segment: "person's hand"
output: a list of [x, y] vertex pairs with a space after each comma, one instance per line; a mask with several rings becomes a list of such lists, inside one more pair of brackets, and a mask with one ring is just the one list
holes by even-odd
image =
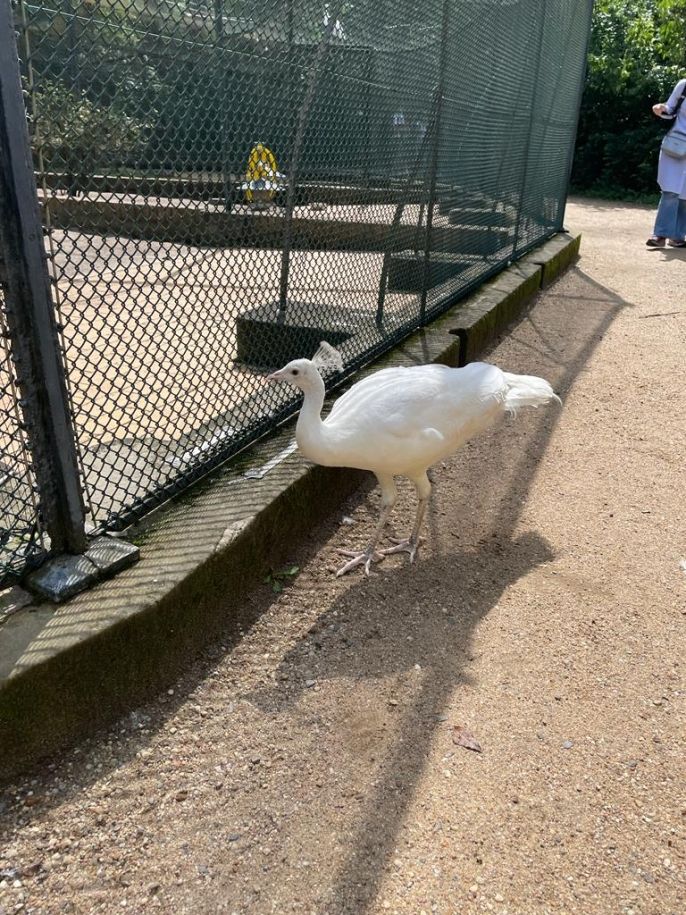
[[660, 116], [667, 112], [667, 106], [663, 103], [658, 103], [652, 106], [652, 110], [655, 115]]

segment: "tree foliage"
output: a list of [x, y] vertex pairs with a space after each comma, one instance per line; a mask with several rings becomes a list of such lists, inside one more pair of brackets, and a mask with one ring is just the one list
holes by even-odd
[[36, 114], [33, 125], [35, 143], [41, 150], [44, 162], [47, 167], [55, 166], [73, 175], [79, 174], [87, 163], [95, 161], [104, 166], [130, 157], [140, 145], [145, 129], [144, 123], [128, 115], [115, 105], [102, 106], [94, 104], [85, 94], [68, 88], [61, 82], [45, 80], [36, 93]]
[[664, 130], [651, 112], [653, 103], [666, 100], [679, 78], [686, 77], [686, 0], [596, 0], [589, 53], [587, 78], [582, 103], [572, 181], [574, 188], [618, 193], [627, 191], [643, 193], [655, 191], [657, 154]]
[[[45, 167], [54, 172], [93, 174], [106, 170], [241, 171], [252, 145], [261, 138], [280, 151], [288, 148], [305, 88], [309, 62], [315, 58], [328, 14], [346, 20], [331, 40], [332, 56], [366, 39], [367, 16], [348, 0], [295, 0], [261, 5], [252, 0], [56, 0], [49, 4], [21, 2], [17, 5], [17, 30], [21, 35], [22, 57], [32, 65], [25, 75], [34, 146]], [[346, 119], [337, 121], [340, 129], [339, 158], [345, 157]], [[362, 75], [368, 57], [352, 50], [357, 68]], [[336, 78], [329, 72], [323, 91], [336, 92]], [[352, 117], [356, 95], [348, 92], [346, 99]], [[289, 61], [292, 49], [298, 67], [294, 78]], [[351, 66], [337, 57], [339, 71], [347, 73]], [[384, 10], [392, 0], [378, 0]], [[407, 7], [413, 0], [394, 0]]]

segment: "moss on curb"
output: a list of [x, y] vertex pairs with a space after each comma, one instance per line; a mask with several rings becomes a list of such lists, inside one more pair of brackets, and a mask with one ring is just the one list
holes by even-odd
[[452, 331], [461, 340], [460, 364], [464, 365], [478, 357], [512, 321], [516, 319], [536, 294], [555, 280], [578, 256], [581, 237], [560, 233], [486, 284], [473, 296], [466, 300], [460, 308], [456, 310]]

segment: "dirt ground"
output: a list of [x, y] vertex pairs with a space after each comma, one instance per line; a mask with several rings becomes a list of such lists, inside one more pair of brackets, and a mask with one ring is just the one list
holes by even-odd
[[[378, 496], [371, 486], [291, 552], [301, 572], [278, 597], [264, 584], [216, 644], [168, 692], [1, 794], [0, 913], [302, 913], [306, 915], [468, 915], [490, 911], [499, 915], [681, 915], [686, 907], [684, 694], [686, 599], [684, 360], [686, 337], [686, 252], [645, 250], [653, 214], [639, 207], [572, 202], [566, 223], [583, 234], [582, 259], [486, 357], [510, 370], [543, 375], [552, 381], [564, 404], [519, 415], [435, 469], [435, 496], [419, 564], [410, 568], [403, 557], [391, 557], [367, 580], [357, 573], [336, 581], [337, 549], [366, 542], [377, 514]], [[406, 487], [394, 521], [399, 532], [410, 526], [415, 499]], [[455, 726], [466, 726], [482, 746], [478, 753], [454, 742]]]

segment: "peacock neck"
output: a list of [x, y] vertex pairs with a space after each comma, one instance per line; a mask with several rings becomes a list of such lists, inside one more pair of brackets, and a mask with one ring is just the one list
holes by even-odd
[[307, 457], [318, 462], [322, 455], [322, 451], [325, 446], [325, 431], [321, 416], [325, 394], [324, 382], [319, 375], [311, 386], [304, 394], [304, 401], [299, 416], [296, 428], [296, 439], [301, 452]]

